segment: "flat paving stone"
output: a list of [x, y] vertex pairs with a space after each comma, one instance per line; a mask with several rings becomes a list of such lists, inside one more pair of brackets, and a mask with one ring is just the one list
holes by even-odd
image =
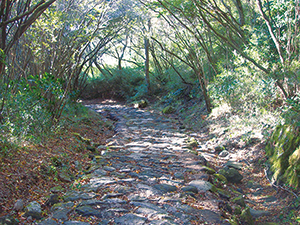
[[[93, 221], [92, 224], [101, 225], [115, 224], [128, 225], [137, 224], [167, 225], [172, 224], [189, 225], [197, 221], [201, 224], [224, 224], [219, 214], [209, 209], [197, 209], [182, 201], [188, 195], [197, 197], [198, 192], [206, 192], [213, 202], [214, 195], [208, 192], [213, 186], [208, 181], [209, 175], [202, 169], [208, 159], [212, 159], [214, 155], [197, 155], [189, 153], [186, 145], [187, 139], [193, 135], [197, 138], [201, 134], [189, 134], [182, 130], [178, 130], [181, 125], [175, 118], [168, 118], [161, 114], [118, 104], [95, 104], [88, 106], [105, 117], [109, 114], [114, 120], [114, 136], [106, 140], [107, 145], [100, 146], [96, 149], [101, 153], [92, 163], [90, 168], [86, 173], [87, 183], [77, 188], [81, 191], [67, 190], [64, 196], [65, 203], [60, 203], [51, 210], [51, 216], [64, 224], [72, 224], [85, 225], [89, 223], [74, 220], [79, 216], [86, 217], [87, 221]], [[44, 224], [61, 224], [49, 217], [44, 220]], [[73, 216], [73, 220], [68, 217]]]
[[120, 217], [115, 219], [115, 221], [114, 219], [115, 224], [124, 225], [131, 225], [135, 224], [136, 225], [141, 225], [146, 223], [144, 222], [148, 219], [144, 217], [143, 217], [133, 214], [127, 214], [125, 215]]

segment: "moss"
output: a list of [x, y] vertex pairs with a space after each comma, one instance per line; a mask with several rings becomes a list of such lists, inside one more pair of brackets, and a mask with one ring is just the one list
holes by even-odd
[[245, 208], [242, 212], [240, 217], [243, 224], [251, 225], [255, 225], [254, 224], [253, 218], [250, 212], [250, 208], [248, 207], [246, 208]]
[[233, 199], [232, 198], [232, 202], [241, 206], [241, 207], [245, 207], [246, 206], [243, 196], [239, 196], [237, 197]]
[[216, 188], [212, 183], [210, 190], [210, 191], [214, 193], [217, 192], [218, 188]]
[[228, 182], [226, 178], [226, 177], [221, 174], [217, 173], [219, 174], [215, 173], [214, 176], [215, 178], [224, 183], [227, 184]]
[[242, 212], [242, 210], [240, 206], [236, 206], [234, 210], [234, 214], [236, 215], [240, 215]]
[[292, 125], [288, 124], [286, 125], [278, 125], [274, 131], [271, 137], [268, 141], [266, 148], [266, 152], [269, 157], [269, 161], [272, 165], [271, 168], [274, 173], [273, 177], [276, 180], [282, 179], [286, 183], [295, 187], [299, 187], [299, 178], [297, 174], [299, 174], [300, 164], [300, 146], [299, 148], [300, 142], [299, 127]]
[[232, 198], [231, 197], [230, 193], [223, 189], [219, 188], [217, 188], [217, 192], [219, 195], [228, 199]]
[[203, 170], [209, 174], [214, 174], [217, 172], [215, 170], [209, 167], [205, 166], [203, 166]]
[[196, 139], [194, 138], [190, 138], [187, 142], [187, 148], [192, 149], [198, 147], [198, 143]]
[[171, 114], [175, 112], [175, 110], [172, 106], [169, 106], [165, 107], [162, 111], [163, 114]]

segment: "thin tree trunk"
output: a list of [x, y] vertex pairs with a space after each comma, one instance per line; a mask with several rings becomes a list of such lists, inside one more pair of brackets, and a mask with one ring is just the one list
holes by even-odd
[[149, 72], [149, 40], [146, 36], [144, 40], [145, 54], [145, 78], [146, 80], [148, 93], [151, 93], [150, 79]]

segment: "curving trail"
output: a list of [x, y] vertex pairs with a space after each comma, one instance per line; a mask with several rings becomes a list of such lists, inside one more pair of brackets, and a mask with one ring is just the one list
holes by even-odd
[[[94, 104], [86, 106], [116, 121], [115, 128], [115, 135], [107, 141], [107, 146], [98, 146], [102, 154], [93, 159], [94, 163], [85, 176], [87, 182], [79, 189], [71, 190], [65, 194], [63, 203], [52, 208], [52, 215], [39, 224], [77, 224], [81, 225], [90, 224], [199, 224], [229, 224], [221, 215], [219, 207], [221, 201], [217, 195], [210, 191], [211, 187], [209, 171], [204, 166], [207, 162], [203, 156], [191, 154], [186, 146], [186, 142], [189, 136], [179, 129], [179, 124], [175, 121], [156, 113], [116, 104]], [[88, 218], [91, 223], [76, 221], [68, 221], [68, 218], [79, 218], [78, 216]]]

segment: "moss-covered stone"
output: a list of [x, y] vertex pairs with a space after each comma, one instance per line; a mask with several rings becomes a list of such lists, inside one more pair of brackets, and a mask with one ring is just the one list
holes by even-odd
[[240, 215], [242, 212], [242, 210], [240, 206], [236, 206], [234, 210], [234, 214], [236, 215]]
[[217, 188], [217, 193], [218, 193], [220, 197], [227, 199], [230, 199], [231, 197], [230, 193], [223, 189], [219, 188]]
[[191, 149], [196, 148], [197, 148], [199, 144], [198, 145], [198, 141], [194, 138], [190, 138], [187, 142], [187, 148]]
[[238, 219], [234, 216], [232, 216], [232, 217], [229, 221], [230, 224], [233, 225], [239, 225]]
[[148, 106], [148, 101], [146, 100], [141, 100], [137, 102], [134, 104], [135, 109], [136, 108], [144, 108]]
[[278, 125], [274, 131], [271, 137], [268, 141], [267, 145], [265, 149], [267, 154], [269, 157], [269, 161], [271, 165], [271, 169], [274, 173], [273, 178], [276, 180], [282, 180], [292, 186], [297, 187], [299, 186], [300, 182], [298, 175], [300, 172], [300, 128], [297, 126], [287, 124], [289, 125]]
[[248, 207], [246, 208], [242, 211], [242, 212], [240, 217], [242, 222], [242, 224], [250, 225], [254, 225], [254, 221], [252, 216], [250, 212], [250, 208]]
[[175, 112], [175, 109], [171, 106], [166, 106], [162, 111], [163, 114], [171, 114]]
[[229, 183], [228, 182], [226, 178], [226, 177], [221, 174], [217, 173], [216, 172], [213, 176], [219, 181], [225, 184]]
[[203, 166], [203, 170], [207, 173], [210, 174], [214, 174], [217, 172], [215, 170], [209, 167], [205, 166]]
[[220, 170], [219, 173], [225, 177], [228, 181], [228, 182], [235, 183], [240, 183], [243, 178], [243, 177], [237, 170], [233, 168], [225, 167], [225, 168]]
[[246, 206], [243, 196], [239, 196], [237, 197], [233, 199], [232, 198], [232, 202], [242, 207], [245, 207]]

